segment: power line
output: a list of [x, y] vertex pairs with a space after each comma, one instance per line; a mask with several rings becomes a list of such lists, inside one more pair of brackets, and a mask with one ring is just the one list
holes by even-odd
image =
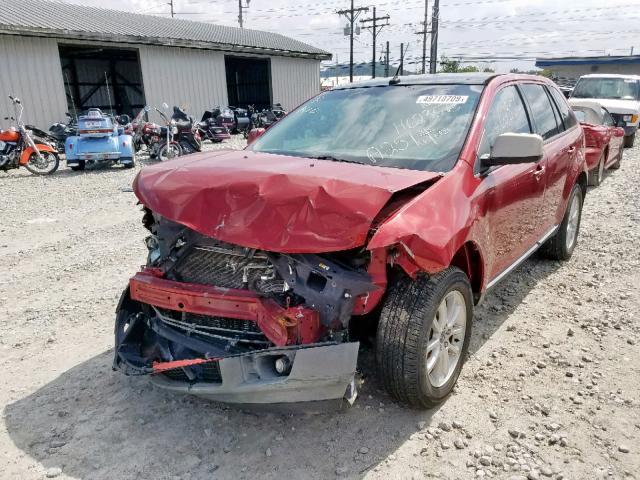
[[[354, 24], [355, 22], [362, 12], [368, 12], [368, 7], [354, 8], [354, 0], [351, 0], [350, 9], [348, 10], [342, 10], [335, 12], [339, 15], [344, 16], [348, 20], [349, 24], [350, 50], [350, 82], [353, 82], [353, 52], [354, 30]], [[358, 33], [359, 35], [359, 28]]]
[[[372, 25], [362, 27], [367, 29], [371, 29], [372, 34], [373, 38], [373, 42], [372, 49], [373, 47], [372, 62], [372, 78], [376, 78], [376, 40], [378, 35], [382, 28], [389, 25], [388, 21], [390, 19], [389, 15], [381, 17], [376, 17], [376, 7], [373, 7], [373, 14], [372, 18], [360, 20], [363, 24], [367, 23], [372, 22]], [[376, 24], [380, 20], [388, 22], [386, 24]]]

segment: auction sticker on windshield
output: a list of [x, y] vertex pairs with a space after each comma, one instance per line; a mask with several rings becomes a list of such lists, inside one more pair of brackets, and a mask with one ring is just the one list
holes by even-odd
[[462, 104], [466, 103], [469, 97], [465, 95], [422, 95], [417, 98], [416, 103], [421, 104]]

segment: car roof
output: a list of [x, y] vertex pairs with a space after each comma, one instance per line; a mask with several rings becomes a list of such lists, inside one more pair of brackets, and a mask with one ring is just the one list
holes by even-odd
[[614, 74], [589, 74], [579, 77], [582, 78], [616, 78], [629, 79], [640, 80], [640, 75], [634, 75]]
[[[398, 81], [393, 85], [434, 85], [455, 84], [478, 85], [486, 85], [492, 80], [498, 78], [506, 80], [541, 80], [548, 82], [546, 78], [538, 75], [516, 74], [478, 73], [440, 73], [436, 74], [408, 75], [397, 77]], [[392, 77], [385, 77], [351, 83], [334, 87], [332, 90], [338, 90], [365, 87], [389, 86]]]

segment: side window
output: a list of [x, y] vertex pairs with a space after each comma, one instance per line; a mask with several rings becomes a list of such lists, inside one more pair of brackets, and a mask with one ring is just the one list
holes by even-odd
[[505, 133], [531, 133], [531, 129], [526, 111], [520, 95], [514, 86], [509, 86], [497, 92], [486, 118], [485, 122], [483, 135], [478, 152], [478, 158], [490, 152], [491, 147], [499, 135]]
[[611, 127], [615, 126], [615, 122], [610, 114], [607, 110], [602, 109], [603, 119], [603, 124]]
[[565, 127], [561, 118], [561, 116], [558, 108], [555, 102], [551, 97], [551, 95], [546, 87], [544, 87], [544, 89], [549, 101], [552, 106], [553, 113], [555, 118], [556, 124], [558, 127], [558, 133], [565, 131]]
[[568, 130], [578, 123], [574, 115], [562, 93], [555, 88], [549, 87], [549, 90], [559, 110], [565, 129]]
[[536, 84], [521, 84], [520, 87], [531, 109], [535, 126], [536, 133], [540, 134], [544, 140], [551, 138], [562, 131], [558, 128], [552, 104], [542, 85]]

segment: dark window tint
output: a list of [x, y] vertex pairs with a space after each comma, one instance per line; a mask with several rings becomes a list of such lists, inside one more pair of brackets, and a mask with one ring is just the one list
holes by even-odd
[[533, 115], [533, 119], [536, 129], [536, 133], [540, 134], [545, 140], [554, 136], [560, 132], [556, 120], [552, 105], [549, 98], [544, 90], [543, 86], [536, 84], [522, 84], [520, 87], [531, 109]]
[[559, 110], [565, 129], [568, 130], [578, 123], [565, 98], [564, 97], [561, 92], [554, 88], [548, 88]]
[[608, 111], [604, 109], [602, 109], [603, 117], [603, 124], [607, 126], [611, 126], [611, 127], [615, 126], [615, 122], [614, 120]]
[[501, 90], [496, 94], [485, 121], [484, 131], [478, 154], [479, 157], [489, 153], [492, 146], [498, 136], [504, 133], [531, 133], [531, 131], [526, 111], [521, 98], [516, 88], [511, 86]]

